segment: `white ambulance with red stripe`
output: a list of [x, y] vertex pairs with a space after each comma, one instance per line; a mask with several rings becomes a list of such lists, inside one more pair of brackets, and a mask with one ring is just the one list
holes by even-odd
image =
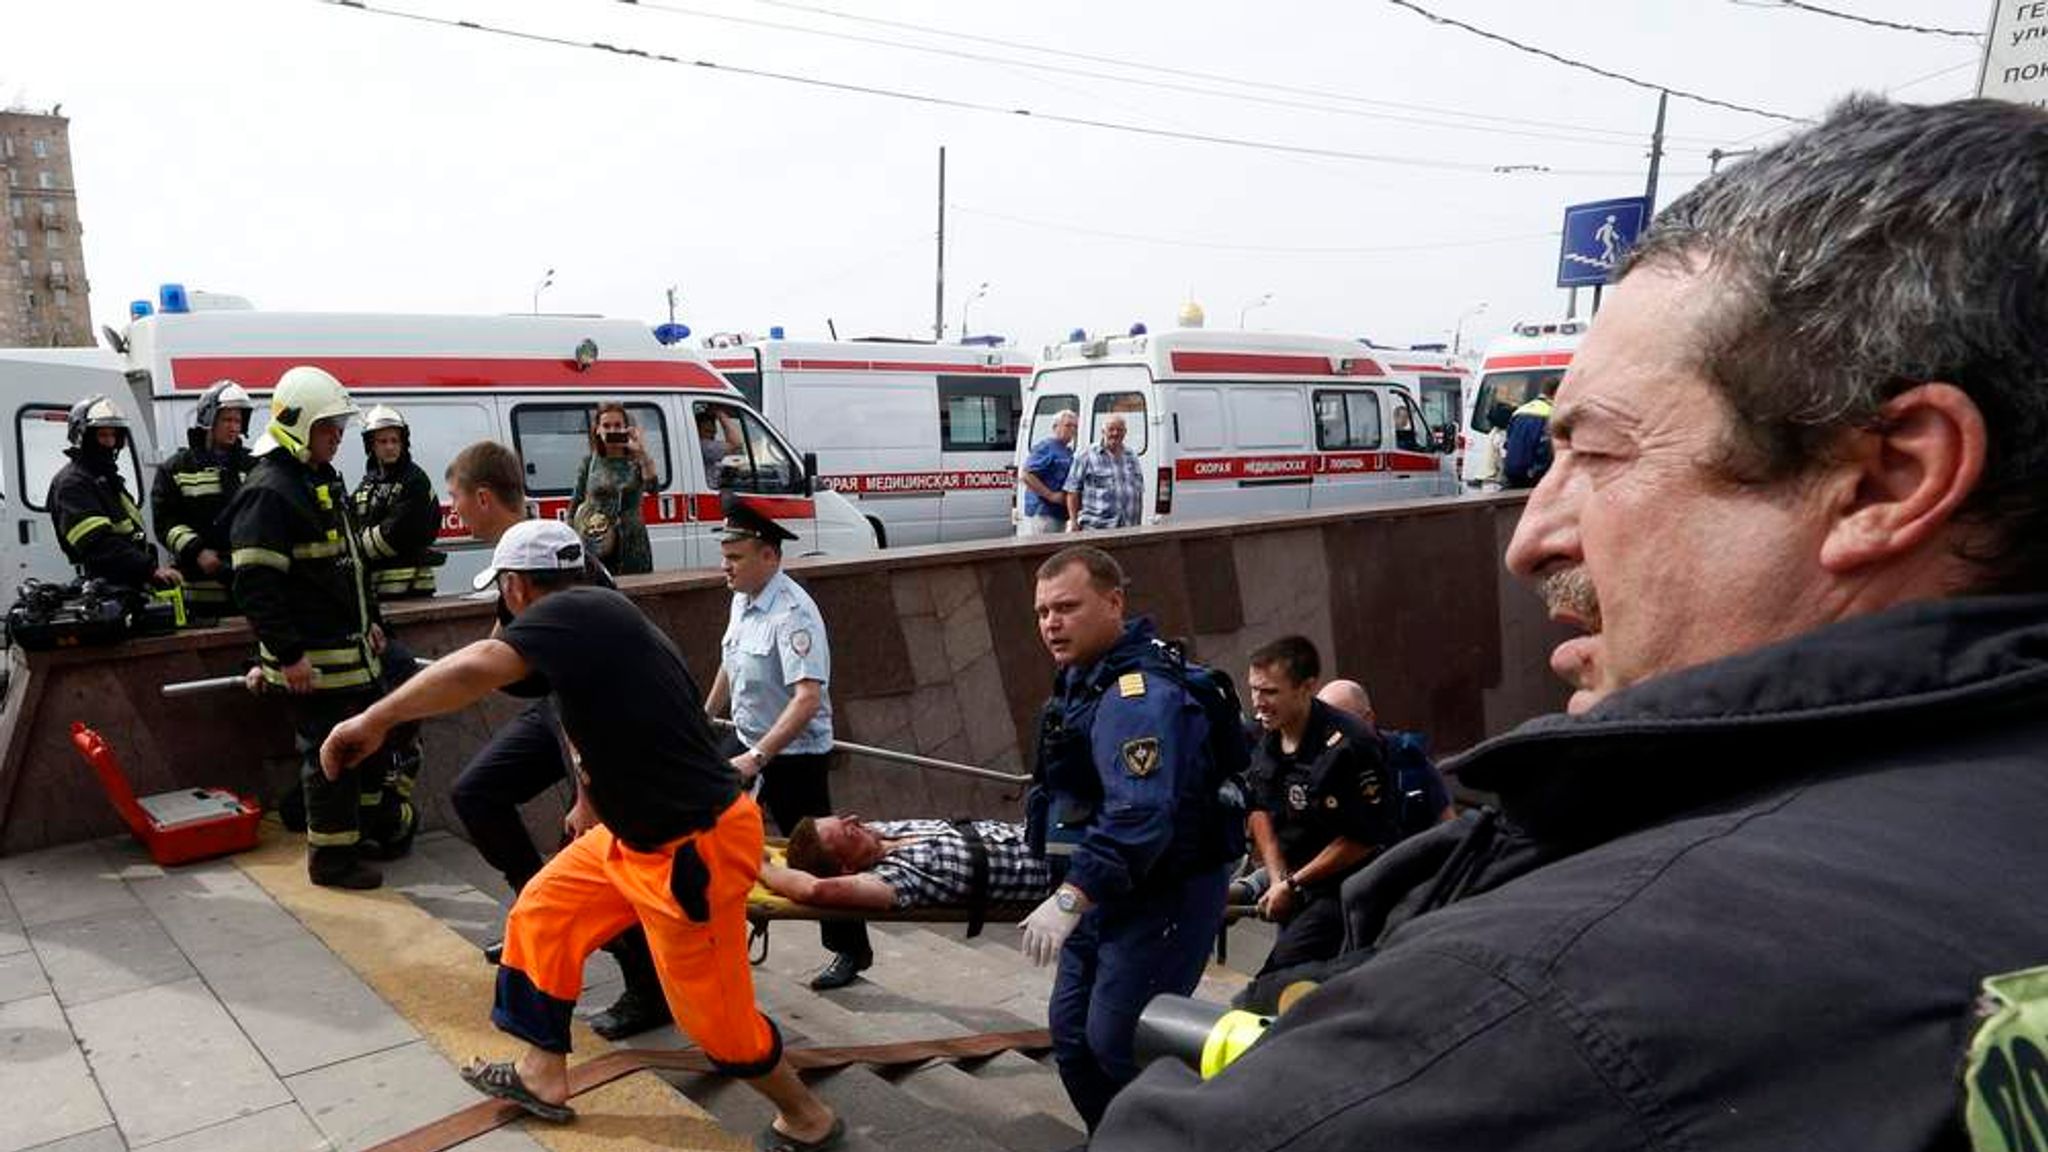
[[848, 498], [872, 523], [885, 546], [902, 546], [1010, 535], [1022, 384], [1031, 371], [1030, 357], [1013, 348], [882, 339], [838, 341], [714, 339], [707, 351], [711, 364], [801, 449], [817, 454], [820, 483]]
[[[1511, 414], [1517, 407], [1540, 395], [1546, 382], [1562, 379], [1590, 323], [1589, 318], [1519, 323], [1488, 344], [1481, 362], [1477, 386], [1471, 389], [1464, 410], [1460, 475], [1465, 485], [1475, 487], [1499, 483], [1499, 477], [1493, 474], [1499, 465], [1488, 448], [1489, 438], [1496, 430], [1495, 416], [1501, 411]], [[1504, 435], [1504, 423], [1497, 428]]]
[[[144, 470], [184, 443], [200, 393], [217, 380], [234, 379], [258, 397], [248, 439], [253, 443], [267, 421], [266, 394], [285, 368], [318, 365], [343, 381], [362, 408], [388, 403], [410, 424], [413, 457], [440, 488], [446, 467], [461, 447], [490, 438], [514, 447], [524, 461], [529, 506], [539, 515], [566, 518], [577, 471], [590, 450], [588, 432], [596, 404], [613, 399], [625, 404], [658, 465], [658, 478], [642, 499], [656, 571], [717, 566], [721, 490], [743, 491], [800, 537], [789, 554], [855, 554], [875, 549], [873, 529], [847, 501], [815, 485], [807, 460], [692, 349], [658, 341], [652, 329], [630, 320], [560, 316], [449, 316], [266, 312], [240, 307], [192, 309], [185, 293], [165, 290], [162, 308], [130, 322], [110, 391], [135, 423]], [[32, 437], [39, 457], [62, 451], [63, 412], [73, 397], [53, 394], [16, 400], [17, 467], [47, 478], [56, 465], [26, 460]], [[489, 550], [469, 536], [451, 510], [446, 512], [438, 547], [450, 556], [437, 581], [440, 594], [467, 593]], [[352, 487], [364, 474], [361, 438], [345, 435], [337, 465]], [[695, 431], [704, 419], [735, 434], [713, 463]], [[147, 505], [148, 475], [143, 475], [140, 502]]]
[[1077, 450], [1100, 440], [1100, 424], [1113, 413], [1126, 417], [1126, 449], [1138, 455], [1145, 478], [1144, 522], [1263, 515], [1452, 494], [1457, 480], [1413, 390], [1388, 372], [1387, 352], [1341, 337], [1185, 329], [1152, 334], [1139, 329], [1131, 335], [1070, 341], [1046, 348], [1025, 398], [1030, 423], [1019, 443], [1018, 467], [1064, 409], [1081, 416]]

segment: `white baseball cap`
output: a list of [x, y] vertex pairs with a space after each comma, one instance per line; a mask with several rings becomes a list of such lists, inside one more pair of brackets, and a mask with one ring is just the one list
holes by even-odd
[[504, 533], [495, 546], [490, 565], [475, 578], [473, 585], [478, 591], [490, 587], [501, 572], [581, 570], [585, 565], [585, 545], [580, 535], [566, 523], [552, 519], [531, 519], [519, 522]]

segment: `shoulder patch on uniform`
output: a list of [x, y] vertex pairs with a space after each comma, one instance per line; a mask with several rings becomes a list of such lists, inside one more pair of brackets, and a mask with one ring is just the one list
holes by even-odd
[[1135, 778], [1147, 778], [1156, 771], [1161, 757], [1159, 737], [1143, 737], [1125, 741], [1121, 747], [1121, 758], [1128, 774]]
[[2048, 1071], [2048, 966], [1985, 978], [1976, 1006], [1980, 1022], [1971, 1040], [1963, 1073], [1965, 1119], [1971, 1147], [1976, 1152], [2011, 1152], [2034, 1147], [2030, 1125], [2042, 1119], [2034, 1107], [2040, 1078]]
[[789, 632], [787, 640], [790, 648], [798, 657], [807, 657], [812, 650], [813, 642], [809, 630], [800, 628]]
[[1345, 736], [1341, 730], [1333, 730], [1330, 734], [1326, 741], [1326, 747], [1333, 747], [1339, 744]]
[[1382, 789], [1382, 779], [1378, 768], [1372, 767], [1364, 770], [1361, 774], [1361, 791], [1364, 799], [1370, 802], [1375, 802], [1379, 799]]
[[1134, 671], [1121, 675], [1118, 680], [1118, 690], [1121, 697], [1126, 698], [1143, 697], [1146, 692], [1146, 684], [1142, 672]]

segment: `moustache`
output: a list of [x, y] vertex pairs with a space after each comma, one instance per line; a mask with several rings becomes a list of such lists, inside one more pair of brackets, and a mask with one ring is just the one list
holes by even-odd
[[1589, 631], [1598, 632], [1601, 627], [1601, 610], [1597, 592], [1590, 576], [1581, 565], [1554, 571], [1542, 578], [1539, 588], [1540, 594], [1548, 609], [1553, 613], [1569, 615], [1582, 622]]

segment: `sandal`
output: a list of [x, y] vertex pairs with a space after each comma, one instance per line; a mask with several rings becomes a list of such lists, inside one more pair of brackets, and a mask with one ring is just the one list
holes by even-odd
[[832, 1126], [823, 1136], [813, 1141], [802, 1141], [776, 1128], [772, 1121], [755, 1137], [754, 1148], [759, 1152], [821, 1152], [838, 1146], [844, 1139], [846, 1132], [846, 1124], [843, 1116], [835, 1116]]
[[462, 1068], [459, 1073], [468, 1084], [483, 1094], [515, 1104], [536, 1117], [556, 1123], [565, 1123], [575, 1119], [575, 1110], [567, 1105], [550, 1103], [539, 1098], [523, 1083], [513, 1062], [491, 1062], [478, 1058]]

